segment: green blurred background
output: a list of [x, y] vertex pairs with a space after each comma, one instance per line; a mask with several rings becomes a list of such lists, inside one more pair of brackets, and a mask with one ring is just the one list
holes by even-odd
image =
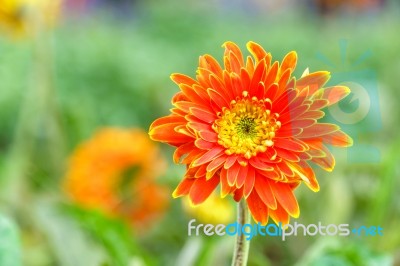
[[[297, 50], [299, 60], [295, 74], [298, 78], [306, 67], [311, 71], [328, 70], [332, 75], [332, 83], [352, 82], [362, 85], [367, 93], [345, 101], [342, 107], [344, 113], [355, 112], [362, 102], [370, 101], [369, 113], [352, 124], [341, 124], [354, 139], [355, 146], [347, 151], [333, 150], [338, 162], [332, 174], [317, 170], [321, 191], [315, 194], [302, 185], [296, 192], [301, 210], [300, 218], [291, 222], [360, 225], [384, 227], [384, 236], [312, 237], [290, 237], [284, 242], [278, 238], [257, 236], [252, 241], [248, 265], [400, 265], [400, 199], [398, 191], [400, 184], [399, 90], [398, 80], [400, 71], [400, 9], [397, 1], [320, 1], [231, 1], [215, 0], [206, 2], [169, 0], [165, 1], [71, 1], [66, 3], [62, 17], [46, 44], [52, 50], [44, 51], [51, 66], [53, 91], [31, 89], [44, 81], [37, 77], [39, 56], [32, 54], [31, 41], [10, 39], [5, 34], [0, 40], [0, 266], [30, 265], [229, 265], [234, 239], [230, 237], [187, 237], [187, 223], [192, 217], [182, 208], [181, 199], [172, 200], [165, 216], [148, 231], [138, 237], [123, 221], [109, 218], [97, 212], [84, 211], [69, 204], [63, 195], [61, 183], [66, 170], [68, 157], [78, 144], [90, 138], [98, 128], [111, 126], [148, 128], [153, 119], [168, 114], [171, 97], [179, 90], [169, 79], [170, 73], [179, 72], [194, 77], [199, 55], [211, 54], [221, 62], [223, 51], [221, 44], [228, 40], [235, 41], [244, 51], [246, 42], [251, 40], [260, 44], [278, 60], [291, 50]], [[172, 163], [172, 149], [162, 145], [169, 169], [158, 181], [173, 189], [183, 175], [184, 167]], [[328, 119], [337, 120], [338, 116], [328, 115]]]

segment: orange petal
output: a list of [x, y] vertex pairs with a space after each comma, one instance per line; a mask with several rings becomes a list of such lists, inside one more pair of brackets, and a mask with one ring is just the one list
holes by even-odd
[[205, 177], [207, 172], [206, 167], [206, 165], [202, 165], [193, 169], [196, 169], [194, 176], [196, 178], [198, 178]]
[[248, 164], [248, 160], [246, 159], [242, 156], [238, 156], [237, 160], [240, 165], [247, 166]]
[[300, 179], [304, 181], [304, 182], [311, 190], [315, 192], [319, 191], [319, 187], [320, 188], [313, 169], [309, 166], [307, 162], [301, 162], [297, 164], [289, 164], [289, 165], [295, 173], [296, 175], [300, 177]]
[[252, 76], [254, 72], [254, 64], [253, 60], [251, 56], [248, 56], [246, 62], [246, 66], [245, 68], [250, 76]]
[[207, 103], [207, 98], [204, 98], [204, 94], [200, 93], [197, 93], [197, 91], [193, 89], [194, 88], [185, 84], [180, 84], [179, 86], [181, 90], [184, 94], [190, 101], [198, 104], [202, 104], [206, 105]]
[[[192, 86], [193, 90], [197, 93], [195, 94], [198, 94], [207, 104], [209, 100], [209, 97], [205, 88], [199, 85], [196, 84]], [[207, 106], [208, 105], [204, 106], [207, 107]]]
[[[301, 89], [297, 89], [299, 88], [295, 89], [299, 92], [299, 95], [297, 96], [302, 97], [307, 99], [310, 98], [309, 95], [309, 87], [307, 86]], [[292, 85], [291, 83], [292, 87], [296, 88], [295, 87], [295, 80], [290, 81], [294, 83]]]
[[224, 164], [226, 160], [226, 156], [225, 155], [221, 155], [223, 156], [217, 158], [209, 163], [207, 166], [207, 170], [208, 172], [212, 172], [220, 168]]
[[220, 192], [222, 198], [226, 197], [231, 191], [232, 187], [230, 186], [229, 185], [227, 179], [227, 170], [225, 169], [221, 169], [220, 176], [221, 189]]
[[249, 74], [247, 70], [246, 72], [246, 69], [242, 68], [240, 72], [240, 77], [242, 88], [242, 90], [249, 91], [250, 91], [250, 87], [251, 79]]
[[329, 105], [335, 104], [336, 103], [351, 93], [349, 92], [351, 92], [349, 88], [345, 86], [332, 86], [334, 87], [329, 87], [324, 89], [321, 91], [322, 95], [320, 98], [323, 99], [325, 99], [329, 101]]
[[291, 128], [290, 126], [286, 126], [281, 128], [276, 132], [276, 138], [284, 138], [293, 137], [297, 136], [301, 134], [303, 130], [299, 128]]
[[229, 169], [236, 161], [238, 157], [239, 156], [230, 155], [232, 156], [228, 156], [224, 165], [224, 167], [225, 169]]
[[191, 129], [186, 127], [186, 125], [180, 125], [178, 126], [177, 126], [173, 129], [177, 132], [183, 134], [187, 136], [192, 137], [194, 138], [195, 136], [194, 132]]
[[277, 209], [275, 210], [270, 209], [269, 212], [270, 217], [273, 219], [276, 224], [277, 224], [280, 222], [284, 225], [289, 223], [289, 215], [282, 206], [278, 203], [277, 205]]
[[268, 163], [275, 163], [280, 159], [278, 158], [277, 157], [277, 153], [275, 149], [274, 148], [270, 148], [269, 150], [268, 148], [266, 152], [257, 154], [257, 157], [262, 161]]
[[258, 62], [254, 71], [253, 77], [252, 77], [249, 89], [249, 94], [252, 96], [257, 96], [257, 92], [258, 84], [263, 81], [266, 74], [266, 67], [265, 60], [262, 60]]
[[249, 167], [246, 179], [244, 185], [244, 194], [245, 198], [247, 198], [253, 190], [255, 181], [255, 170], [253, 167]]
[[285, 160], [292, 162], [298, 162], [300, 160], [298, 156], [295, 152], [290, 151], [276, 147], [275, 146], [275, 150], [277, 151], [277, 156]]
[[197, 81], [188, 76], [179, 73], [175, 73], [170, 76], [170, 77], [177, 85], [184, 84], [188, 85], [186, 86], [191, 86], [198, 83], [197, 82]]
[[228, 169], [227, 170], [227, 177], [228, 183], [230, 186], [234, 186], [236, 182], [237, 176], [239, 172], [241, 167], [240, 164], [236, 163], [235, 163]]
[[293, 171], [291, 170], [285, 161], [280, 162], [282, 163], [277, 164], [277, 166], [281, 173], [285, 175], [286, 179], [288, 177], [294, 177], [295, 175]]
[[286, 138], [288, 139], [286, 139], [281, 138], [274, 140], [274, 146], [276, 147], [290, 151], [297, 152], [303, 152], [307, 150], [306, 144], [302, 142], [295, 139]]
[[296, 66], [297, 62], [297, 53], [294, 51], [292, 51], [286, 55], [283, 60], [281, 66], [281, 73], [283, 73], [288, 69], [290, 69], [290, 71], [292, 74]]
[[202, 155], [206, 153], [205, 151], [201, 150], [193, 149], [195, 150], [190, 151], [190, 153], [182, 160], [181, 164], [185, 164], [189, 165], [190, 164], [195, 160], [202, 156]]
[[206, 124], [201, 121], [202, 122], [188, 122], [187, 125], [190, 128], [198, 132], [202, 132], [205, 131], [210, 132], [214, 132], [210, 124]]
[[176, 145], [193, 141], [193, 138], [175, 131], [175, 128], [182, 124], [173, 123], [171, 124], [165, 124], [152, 127], [152, 125], [150, 130], [149, 135], [151, 139], [156, 141], [165, 142], [172, 145]]
[[207, 69], [212, 72], [216, 74], [218, 77], [222, 77], [222, 69], [220, 65], [216, 59], [210, 55], [207, 54], [203, 56], [200, 56], [199, 61], [199, 66], [203, 68]]
[[233, 195], [233, 199], [237, 202], [239, 202], [243, 197], [243, 187], [242, 187], [239, 189], [234, 190]]
[[259, 44], [250, 41], [250, 42], [246, 43], [248, 44], [246, 45], [248, 50], [254, 58], [258, 61], [262, 60], [267, 54], [265, 50]]
[[211, 87], [209, 77], [214, 74], [214, 73], [209, 70], [204, 68], [198, 67], [197, 71], [196, 72], [196, 77], [199, 83], [199, 85], [196, 89], [195, 86], [197, 85], [193, 85], [193, 87], [196, 91], [199, 90], [204, 90], [207, 88]]
[[[267, 75], [265, 78], [265, 83], [264, 81], [265, 87], [269, 88], [276, 80], [279, 68], [279, 64], [278, 62], [274, 62], [269, 70]], [[281, 94], [276, 91], [274, 94], [268, 95], [268, 98], [272, 99], [270, 100], [275, 100], [276, 96], [276, 95]], [[279, 89], [279, 86], [278, 87]]]
[[198, 149], [209, 150], [214, 148], [216, 144], [211, 142], [206, 141], [200, 138], [198, 139], [196, 139], [194, 143], [196, 147], [200, 148]]
[[255, 95], [258, 99], [264, 99], [266, 94], [266, 89], [263, 82], [260, 81], [257, 85]]
[[318, 122], [314, 119], [296, 119], [296, 120], [291, 122], [291, 126], [294, 128], [305, 128], [310, 127], [316, 124]]
[[339, 130], [339, 126], [338, 126], [334, 124], [323, 123], [319, 123], [307, 128], [304, 128], [302, 133], [299, 136], [300, 139], [307, 138], [313, 138], [321, 136], [330, 134]]
[[323, 151], [318, 148], [314, 148], [316, 147], [310, 145], [310, 149], [305, 153], [311, 156], [311, 158], [321, 158], [326, 156], [326, 155]]
[[272, 171], [266, 171], [256, 170], [256, 174], [263, 176], [268, 179], [275, 180], [281, 180], [281, 173], [280, 173], [278, 168], [277, 168]]
[[170, 110], [172, 115], [176, 115], [181, 117], [185, 117], [187, 114], [187, 112], [185, 112], [178, 108], [171, 108]]
[[274, 83], [268, 86], [268, 85], [265, 81], [264, 86], [266, 88], [267, 88], [265, 93], [264, 94], [264, 98], [275, 99], [275, 97], [279, 92], [279, 88], [277, 83]]
[[335, 165], [335, 159], [329, 150], [323, 145], [322, 144], [323, 150], [324, 153], [325, 151], [326, 156], [321, 158], [313, 158], [312, 161], [325, 170], [329, 172], [333, 171], [333, 169]]
[[248, 171], [248, 167], [240, 167], [236, 181], [236, 187], [239, 188], [243, 186], [245, 182]]
[[192, 178], [186, 178], [184, 179], [183, 179], [174, 191], [172, 195], [175, 198], [183, 196], [189, 194], [189, 192], [194, 183], [196, 179]]
[[267, 224], [268, 222], [268, 217], [269, 211], [268, 213], [268, 208], [261, 199], [255, 190], [252, 190], [254, 191], [250, 194], [246, 200], [249, 209], [252, 215], [254, 220], [257, 222], [259, 222], [263, 225]]
[[241, 51], [239, 47], [234, 43], [230, 41], [226, 41], [222, 46], [226, 48], [225, 49], [224, 55], [227, 55], [231, 53], [229, 52], [232, 52], [238, 60], [238, 61], [240, 64], [240, 66], [242, 66], [244, 65], [243, 56]]
[[225, 101], [230, 102], [230, 99], [234, 98], [232, 92], [228, 90], [221, 79], [214, 75], [211, 75], [210, 78], [211, 88], [219, 93], [223, 97]]
[[218, 137], [217, 133], [213, 132], [205, 131], [201, 131], [197, 133], [199, 134], [199, 136], [203, 139], [209, 142], [216, 143], [218, 141]]
[[318, 120], [319, 119], [325, 116], [325, 113], [323, 111], [317, 110], [312, 110], [305, 112], [298, 117], [297, 119], [307, 119], [309, 118]]
[[310, 74], [299, 79], [296, 83], [296, 88], [301, 89], [307, 86], [309, 86], [309, 92], [311, 95], [323, 86], [328, 81], [330, 77], [330, 73], [326, 71], [319, 71]]
[[310, 106], [310, 110], [316, 110], [321, 109], [327, 106], [328, 106], [329, 103], [328, 100], [322, 99], [314, 99], [312, 104]]
[[186, 119], [183, 117], [175, 115], [169, 115], [156, 119], [150, 126], [150, 130], [151, 132], [152, 128], [160, 125], [169, 124], [182, 124], [186, 123]]
[[272, 171], [274, 168], [272, 166], [261, 160], [257, 157], [252, 157], [249, 161], [249, 163], [255, 168], [264, 171]]
[[[220, 167], [216, 167], [216, 168], [211, 169], [211, 171], [207, 171], [206, 174], [206, 178], [207, 180], [215, 176], [217, 176], [219, 177], [219, 173]], [[218, 173], [218, 175], [216, 175], [217, 171]]]
[[205, 109], [204, 105], [199, 104], [194, 102], [186, 101], [178, 101], [174, 103], [174, 106], [187, 113], [191, 112], [190, 111], [190, 108], [196, 107], [200, 109]]
[[276, 209], [277, 207], [277, 203], [270, 186], [269, 182], [267, 178], [261, 175], [256, 175], [255, 184], [255, 188], [259, 196], [264, 203], [265, 204], [271, 209]]
[[312, 155], [311, 157], [308, 153], [307, 155], [307, 152], [302, 152], [304, 153], [300, 153], [299, 156], [301, 160], [303, 160], [307, 161], [312, 159]]
[[171, 101], [174, 105], [175, 102], [182, 101], [187, 101], [189, 100], [187, 96], [182, 92], [180, 92], [176, 93], [172, 98]]
[[224, 85], [226, 90], [230, 97], [230, 99], [234, 99], [236, 94], [235, 90], [236, 90], [233, 86], [231, 78], [231, 74], [228, 71], [224, 70], [223, 72], [223, 76], [222, 81]]
[[278, 87], [279, 85], [280, 90], [284, 90], [286, 87], [291, 76], [291, 72], [290, 69], [288, 69], [284, 72], [283, 72], [278, 82]]
[[296, 218], [299, 216], [300, 212], [298, 203], [296, 198], [294, 195], [292, 190], [288, 184], [283, 183], [279, 182], [275, 182], [275, 183], [271, 182], [271, 188], [275, 196], [275, 197], [282, 207], [292, 216]]
[[197, 205], [202, 203], [207, 199], [217, 186], [219, 183], [219, 177], [214, 176], [214, 177], [208, 180], [205, 179], [207, 178], [197, 178], [191, 188], [189, 194], [189, 196], [193, 205]]
[[186, 143], [180, 146], [175, 150], [173, 155], [173, 159], [175, 163], [179, 163], [180, 158], [184, 155], [188, 153], [192, 150], [195, 149], [193, 142], [188, 142], [190, 143]]
[[198, 118], [202, 120], [207, 123], [213, 123], [217, 118], [217, 116], [215, 114], [203, 109], [204, 108], [192, 107], [190, 109], [189, 107], [190, 113], [191, 113]]
[[[289, 122], [293, 121], [296, 119], [304, 118], [305, 115], [309, 109], [309, 105], [307, 105], [306, 104], [294, 108], [290, 108], [285, 111], [285, 112], [280, 114], [279, 121], [281, 121], [282, 125], [285, 125], [284, 129], [289, 127], [290, 130], [290, 124]], [[279, 131], [282, 131], [282, 127], [278, 132], [279, 134]], [[276, 111], [274, 110], [273, 110], [274, 112]]]
[[333, 157], [325, 157], [321, 158], [313, 158], [310, 160], [326, 171], [331, 172], [332, 172], [334, 167], [335, 167], [335, 158]]
[[198, 166], [209, 162], [219, 157], [223, 154], [224, 154], [224, 148], [218, 146], [208, 151], [199, 158], [192, 163], [192, 166]]
[[218, 110], [222, 110], [223, 107], [229, 107], [230, 104], [229, 103], [226, 98], [225, 98], [218, 92], [213, 89], [209, 88], [208, 90], [207, 88], [207, 92], [213, 102], [218, 106]]
[[242, 97], [242, 93], [245, 89], [243, 88], [243, 84], [241, 79], [239, 75], [235, 73], [231, 73], [230, 76], [231, 81], [232, 83], [232, 87], [234, 94], [235, 97]]
[[[296, 105], [297, 104], [291, 104], [297, 100], [297, 91], [294, 89], [286, 89], [273, 103], [274, 109], [280, 110], [281, 115], [293, 109], [302, 104], [302, 102]], [[301, 97], [300, 100], [302, 100]]]
[[231, 51], [226, 55], [224, 57], [224, 65], [226, 70], [230, 72], [232, 72], [238, 74], [240, 73], [240, 70], [243, 65], [240, 61], [240, 59]]
[[348, 147], [353, 145], [353, 141], [351, 137], [344, 133], [343, 131], [339, 130], [337, 131], [332, 133], [321, 137], [322, 142], [326, 144], [329, 144], [334, 146], [343, 147]]

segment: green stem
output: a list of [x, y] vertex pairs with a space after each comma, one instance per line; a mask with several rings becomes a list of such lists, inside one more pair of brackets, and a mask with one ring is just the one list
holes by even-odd
[[[232, 262], [232, 266], [243, 266], [247, 265], [248, 256], [249, 252], [250, 242], [249, 240], [246, 240], [246, 236], [244, 234], [240, 234], [240, 232], [238, 232], [234, 249], [234, 253]], [[242, 227], [244, 224], [248, 224], [251, 222], [250, 219], [250, 215], [245, 201], [243, 200], [238, 203], [238, 208], [237, 221]]]

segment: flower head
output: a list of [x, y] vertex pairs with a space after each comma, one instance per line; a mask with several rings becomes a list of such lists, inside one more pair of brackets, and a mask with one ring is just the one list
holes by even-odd
[[66, 192], [74, 202], [91, 209], [97, 209], [109, 215], [123, 218], [136, 227], [146, 225], [162, 214], [168, 205], [168, 190], [155, 182], [155, 178], [159, 176], [163, 170], [164, 162], [161, 158], [157, 146], [149, 140], [147, 134], [141, 130], [133, 129], [106, 128], [97, 132], [93, 138], [80, 145], [72, 155], [64, 183], [64, 187]]
[[173, 193], [173, 197], [188, 195], [193, 204], [202, 204], [219, 184], [222, 198], [231, 194], [236, 201], [245, 198], [254, 220], [266, 224], [269, 216], [276, 222], [288, 223], [289, 216], [299, 217], [299, 208], [293, 190], [303, 181], [312, 191], [319, 191], [319, 186], [310, 163], [315, 164], [330, 172], [334, 167], [335, 161], [326, 144], [343, 147], [352, 145], [352, 139], [340, 130], [337, 125], [318, 122], [324, 115], [322, 109], [336, 103], [349, 94], [350, 90], [345, 86], [323, 87], [331, 76], [325, 71], [309, 73], [307, 69], [299, 80], [291, 76], [297, 63], [297, 54], [293, 52], [288, 53], [281, 62], [273, 61], [270, 53], [254, 42], [248, 42], [247, 47], [252, 56], [244, 58], [238, 46], [232, 42], [225, 42], [224, 68], [210, 55], [200, 56], [196, 79], [180, 74], [174, 74], [170, 77], [181, 89], [172, 99], [173, 108], [170, 115], [158, 119], [151, 124], [149, 135], [154, 140], [164, 142], [176, 147], [174, 161], [187, 165], [187, 171], [182, 181]]

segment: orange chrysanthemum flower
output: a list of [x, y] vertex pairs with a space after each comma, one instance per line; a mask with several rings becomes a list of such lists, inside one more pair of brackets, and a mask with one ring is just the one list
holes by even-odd
[[151, 124], [149, 134], [153, 140], [164, 142], [177, 147], [174, 156], [174, 161], [187, 165], [187, 171], [183, 180], [173, 193], [173, 197], [188, 195], [193, 204], [202, 204], [220, 183], [221, 197], [231, 194], [236, 201], [245, 199], [255, 221], [266, 224], [269, 216], [276, 222], [288, 223], [289, 216], [299, 217], [299, 207], [293, 191], [302, 181], [314, 191], [318, 191], [319, 187], [313, 170], [309, 164], [313, 163], [328, 171], [333, 169], [335, 161], [326, 144], [343, 147], [352, 145], [352, 139], [340, 130], [338, 126], [316, 121], [324, 116], [322, 109], [337, 102], [349, 94], [350, 90], [343, 86], [323, 88], [330, 76], [326, 70], [309, 74], [307, 70], [299, 80], [291, 76], [297, 63], [297, 52], [288, 53], [281, 63], [272, 61], [271, 54], [266, 52], [261, 46], [253, 42], [248, 42], [247, 47], [252, 56], [244, 59], [241, 51], [237, 45], [231, 42], [225, 42], [224, 68], [209, 54], [200, 57], [196, 80], [181, 74], [174, 74], [170, 77], [181, 89], [172, 99], [173, 108], [170, 115], [158, 119]]
[[140, 130], [134, 129], [105, 128], [96, 133], [92, 139], [80, 145], [72, 155], [70, 161], [64, 184], [65, 191], [74, 202], [91, 209], [97, 209], [109, 215], [123, 218], [136, 227], [141, 227], [145, 226], [163, 213], [168, 204], [168, 190], [154, 181], [160, 175], [165, 167], [165, 163], [160, 157], [158, 148], [148, 137], [146, 133]]

